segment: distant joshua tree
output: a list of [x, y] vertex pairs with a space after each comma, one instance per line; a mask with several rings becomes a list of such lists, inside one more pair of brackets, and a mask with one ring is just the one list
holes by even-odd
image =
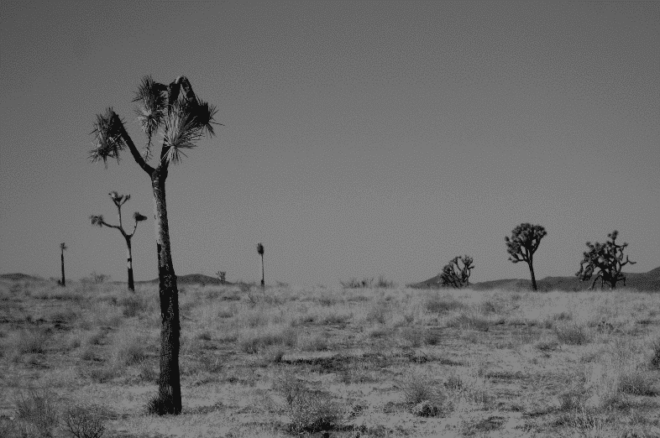
[[65, 243], [64, 242], [60, 244], [61, 256], [61, 281], [59, 281], [59, 283], [62, 287], [66, 286], [65, 274], [64, 261], [64, 252], [67, 248], [68, 249]]
[[261, 242], [257, 244], [257, 249], [258, 253], [261, 257], [262, 271], [262, 275], [261, 284], [262, 288], [265, 288], [265, 281], [264, 260], [264, 247]]
[[591, 285], [591, 289], [593, 289], [597, 280], [601, 279], [601, 289], [605, 283], [609, 283], [611, 289], [615, 289], [617, 281], [623, 281], [624, 287], [626, 283], [626, 277], [621, 271], [623, 267], [628, 264], [635, 264], [636, 262], [630, 261], [626, 254], [624, 262], [624, 251], [628, 244], [624, 242], [622, 245], [617, 245], [615, 241], [618, 236], [618, 230], [608, 234], [609, 241], [602, 244], [597, 242], [593, 244], [588, 241], [586, 244], [590, 250], [583, 253], [583, 259], [580, 264], [580, 270], [575, 274], [582, 281], [587, 281], [592, 277], [594, 270], [599, 269]]
[[440, 276], [442, 286], [445, 287], [450, 286], [456, 288], [462, 288], [469, 285], [469, 278], [471, 274], [471, 271], [474, 267], [473, 262], [473, 258], [467, 255], [458, 257], [458, 256], [451, 260], [448, 264], [444, 266]]
[[130, 195], [120, 195], [115, 191], [108, 193], [118, 210], [119, 225], [111, 225], [105, 222], [103, 215], [91, 215], [90, 218], [92, 225], [101, 227], [105, 226], [110, 228], [114, 228], [120, 231], [126, 242], [127, 248], [128, 289], [135, 292], [134, 282], [133, 267], [131, 240], [135, 232], [139, 222], [146, 220], [148, 218], [136, 211], [133, 215], [135, 222], [133, 231], [129, 234], [125, 232], [122, 223], [121, 206], [130, 199]]
[[515, 263], [523, 261], [527, 263], [530, 271], [533, 291], [537, 291], [537, 287], [533, 265], [533, 256], [539, 246], [541, 239], [547, 235], [546, 229], [539, 225], [532, 225], [528, 223], [522, 223], [513, 229], [511, 237], [506, 236], [505, 241], [507, 246], [507, 250], [510, 256], [509, 260]]
[[216, 274], [220, 280], [222, 284], [226, 283], [226, 271], [218, 271]]
[[[213, 135], [215, 107], [197, 97], [186, 77], [180, 76], [168, 85], [157, 83], [149, 76], [144, 76], [133, 101], [138, 103], [138, 119], [148, 139], [142, 156], [124, 127], [124, 123], [111, 107], [97, 116], [93, 132], [96, 138], [95, 146], [90, 155], [91, 160], [107, 163], [108, 159], [119, 159], [120, 153], [128, 148], [133, 158], [149, 177], [154, 196], [161, 319], [161, 342], [159, 387], [158, 396], [149, 402], [148, 411], [159, 414], [179, 414], [182, 409], [179, 360], [180, 340], [180, 325], [177, 280], [172, 261], [166, 200], [165, 184], [170, 164], [178, 164], [185, 155], [183, 151], [192, 149], [205, 134]], [[160, 152], [153, 167], [147, 163], [152, 155], [152, 141], [158, 131], [162, 140]]]

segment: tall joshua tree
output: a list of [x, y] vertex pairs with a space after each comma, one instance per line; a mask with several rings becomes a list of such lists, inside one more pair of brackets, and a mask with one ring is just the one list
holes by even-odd
[[507, 251], [510, 256], [509, 260], [515, 263], [523, 261], [527, 263], [530, 271], [533, 291], [537, 291], [537, 287], [533, 265], [533, 257], [540, 243], [541, 239], [547, 235], [546, 229], [539, 225], [532, 225], [528, 223], [522, 223], [513, 229], [511, 237], [506, 236], [505, 240], [507, 247]]
[[624, 265], [637, 263], [630, 260], [627, 254], [624, 261], [624, 252], [628, 244], [624, 242], [621, 246], [615, 243], [618, 236], [618, 230], [608, 234], [609, 241], [602, 244], [597, 242], [593, 244], [589, 242], [585, 243], [590, 250], [583, 253], [583, 259], [580, 264], [580, 268], [576, 275], [582, 281], [586, 281], [590, 279], [597, 268], [598, 271], [591, 285], [591, 289], [593, 289], [597, 280], [601, 279], [601, 290], [605, 282], [609, 283], [611, 289], [615, 289], [617, 282], [622, 280], [625, 287], [626, 281], [626, 276], [621, 272]]
[[127, 247], [127, 259], [128, 281], [128, 287], [130, 291], [135, 291], [134, 283], [133, 266], [132, 251], [131, 240], [135, 232], [139, 222], [146, 220], [148, 218], [136, 211], [133, 216], [135, 221], [133, 231], [129, 234], [123, 229], [121, 210], [122, 205], [130, 199], [130, 195], [120, 195], [115, 191], [108, 193], [118, 210], [119, 225], [112, 225], [105, 222], [103, 215], [90, 215], [91, 224], [101, 227], [105, 226], [110, 228], [114, 228], [120, 231], [125, 240]]
[[64, 263], [64, 252], [67, 248], [68, 249], [65, 243], [64, 242], [60, 244], [61, 256], [61, 278], [60, 285], [64, 287], [65, 286], [66, 286], [65, 274]]
[[261, 242], [257, 244], [257, 249], [258, 253], [261, 257], [262, 273], [261, 284], [262, 288], [265, 288], [265, 280], [264, 259], [264, 247]]
[[[138, 103], [138, 119], [147, 138], [144, 153], [140, 153], [126, 130], [120, 117], [109, 107], [104, 114], [99, 114], [94, 125], [95, 146], [89, 155], [92, 161], [102, 161], [107, 164], [107, 159], [119, 159], [120, 153], [128, 148], [134, 160], [149, 177], [154, 196], [155, 224], [158, 261], [159, 289], [161, 316], [161, 345], [159, 387], [158, 396], [149, 402], [149, 410], [159, 414], [179, 414], [182, 410], [179, 363], [180, 335], [180, 326], [177, 281], [172, 262], [167, 211], [165, 185], [170, 164], [178, 164], [184, 155], [183, 149], [192, 149], [205, 134], [210, 136], [214, 134], [213, 126], [216, 108], [196, 96], [187, 78], [181, 75], [168, 85], [155, 82], [151, 76], [145, 76], [139, 85], [133, 101]], [[162, 136], [161, 148], [153, 167], [148, 163], [152, 157], [153, 138], [157, 132]]]

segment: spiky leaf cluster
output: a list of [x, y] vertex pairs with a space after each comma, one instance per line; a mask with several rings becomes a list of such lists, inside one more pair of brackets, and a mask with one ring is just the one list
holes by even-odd
[[260, 243], [258, 243], [257, 246], [257, 250], [259, 255], [264, 255], [264, 246]]
[[458, 256], [452, 259], [448, 264], [444, 266], [440, 275], [441, 283], [443, 287], [463, 288], [469, 285], [469, 278], [471, 274], [471, 271], [474, 267], [473, 262], [473, 258], [467, 255], [462, 256]]
[[159, 132], [162, 137], [160, 164], [179, 163], [184, 155], [183, 150], [193, 148], [204, 135], [214, 136], [213, 124], [216, 124], [214, 117], [217, 111], [216, 107], [200, 99], [195, 95], [187, 78], [181, 76], [167, 86], [154, 81], [151, 76], [145, 76], [138, 87], [133, 101], [138, 104], [136, 111], [138, 120], [147, 137], [147, 141], [141, 156], [124, 128], [123, 122], [109, 107], [103, 115], [98, 115], [93, 132], [95, 138], [94, 147], [90, 155], [92, 161], [106, 160], [110, 158], [119, 159], [120, 153], [128, 146], [137, 162], [146, 170], [151, 170], [146, 163], [152, 156], [153, 137]]
[[117, 207], [120, 207], [131, 198], [131, 194], [124, 195], [120, 195], [115, 191], [110, 191], [109, 195], [114, 203]]
[[589, 249], [583, 253], [583, 259], [580, 264], [580, 268], [576, 275], [582, 281], [588, 281], [596, 271], [596, 275], [592, 283], [591, 288], [593, 289], [598, 279], [601, 279], [601, 289], [606, 282], [614, 289], [617, 282], [622, 281], [625, 287], [626, 276], [621, 272], [623, 266], [630, 264], [635, 264], [636, 262], [630, 261], [627, 255], [624, 257], [624, 252], [628, 244], [624, 242], [621, 246], [615, 243], [618, 236], [618, 230], [608, 234], [609, 241], [602, 243], [595, 243], [587, 242], [586, 244]]
[[505, 240], [507, 247], [507, 251], [510, 256], [509, 260], [515, 263], [523, 261], [529, 263], [538, 247], [542, 238], [548, 234], [542, 225], [533, 225], [529, 223], [523, 223], [513, 228], [511, 237], [506, 236]]

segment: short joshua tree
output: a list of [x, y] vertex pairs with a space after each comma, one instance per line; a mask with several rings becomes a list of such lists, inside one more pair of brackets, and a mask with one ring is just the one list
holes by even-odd
[[94, 215], [90, 216], [91, 224], [101, 227], [105, 226], [110, 228], [114, 228], [120, 231], [125, 240], [127, 247], [127, 259], [128, 281], [128, 287], [130, 291], [135, 291], [134, 283], [133, 264], [131, 240], [135, 232], [139, 222], [146, 220], [148, 218], [136, 211], [133, 216], [135, 221], [133, 231], [129, 234], [123, 229], [121, 210], [122, 205], [130, 199], [130, 195], [120, 195], [115, 191], [113, 191], [108, 194], [116, 206], [118, 211], [119, 225], [113, 225], [106, 223], [102, 215]]
[[265, 282], [264, 261], [264, 247], [261, 242], [257, 244], [257, 249], [258, 253], [261, 257], [262, 276], [261, 280], [261, 284], [262, 288], [265, 288]]
[[61, 279], [59, 283], [62, 286], [66, 286], [65, 274], [64, 261], [64, 252], [67, 248], [68, 249], [65, 243], [64, 242], [60, 244], [61, 256]]
[[625, 287], [626, 281], [626, 277], [621, 271], [623, 267], [628, 264], [635, 264], [636, 262], [630, 261], [626, 254], [624, 261], [624, 251], [628, 244], [624, 242], [621, 246], [615, 242], [619, 232], [615, 230], [608, 235], [609, 241], [602, 244], [597, 242], [593, 244], [588, 241], [586, 244], [590, 250], [583, 253], [583, 259], [580, 264], [580, 268], [576, 275], [582, 281], [588, 281], [592, 276], [595, 270], [598, 270], [590, 288], [593, 289], [597, 280], [601, 279], [601, 289], [606, 282], [610, 285], [611, 289], [615, 289], [617, 282], [622, 280]]
[[226, 283], [226, 271], [218, 271], [216, 274], [221, 282], [222, 284]]
[[507, 246], [507, 250], [510, 256], [509, 260], [515, 263], [523, 261], [527, 263], [530, 271], [533, 291], [537, 291], [537, 285], [533, 265], [533, 257], [540, 243], [541, 239], [547, 235], [546, 229], [539, 225], [532, 225], [528, 223], [522, 223], [513, 229], [511, 237], [506, 236], [505, 241]]
[[456, 288], [462, 288], [469, 285], [469, 278], [471, 274], [471, 271], [474, 267], [473, 262], [473, 258], [467, 255], [464, 256], [456, 257], [450, 261], [447, 265], [444, 266], [440, 276], [442, 286], [445, 287], [450, 286]]

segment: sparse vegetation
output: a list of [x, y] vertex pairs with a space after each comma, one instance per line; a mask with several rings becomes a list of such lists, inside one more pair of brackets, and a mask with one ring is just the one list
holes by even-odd
[[[656, 430], [655, 415], [659, 392], [658, 369], [660, 318], [658, 295], [628, 291], [536, 294], [505, 291], [474, 291], [469, 288], [436, 290], [363, 288], [355, 289], [274, 289], [265, 295], [258, 286], [248, 296], [237, 285], [205, 286], [191, 284], [180, 298], [183, 325], [181, 382], [186, 395], [186, 416], [167, 419], [170, 436], [203, 436], [211, 429], [220, 436], [253, 437], [322, 436], [325, 431], [332, 436], [433, 436], [441, 429], [469, 436], [498, 435], [516, 427], [555, 436], [583, 436], [588, 427], [597, 427], [603, 436], [623, 437], [633, 426], [652, 437]], [[104, 430], [103, 436], [119, 436], [130, 430], [145, 436], [158, 436], [164, 424], [147, 415], [168, 413], [153, 386], [159, 379], [159, 317], [153, 310], [158, 300], [158, 286], [140, 286], [135, 294], [111, 283], [71, 283], [63, 288], [39, 282], [18, 284], [0, 280], [0, 293], [9, 296], [10, 313], [0, 313], [0, 368], [6, 371], [8, 409], [0, 406], [0, 434], [9, 438], [28, 436], [76, 437], [66, 424], [67, 415], [81, 430]], [[28, 412], [49, 413], [41, 426]], [[114, 413], [94, 407], [108, 404]], [[39, 388], [33, 397], [26, 388]]]
[[590, 242], [585, 243], [590, 250], [583, 253], [583, 259], [580, 264], [580, 268], [576, 275], [582, 281], [588, 281], [597, 269], [596, 275], [590, 288], [593, 289], [597, 281], [601, 279], [601, 289], [606, 282], [611, 289], [615, 289], [618, 282], [622, 281], [625, 287], [626, 282], [626, 278], [621, 269], [628, 264], [635, 264], [636, 262], [630, 261], [626, 254], [624, 261], [624, 252], [628, 244], [616, 245], [616, 238], [619, 236], [616, 230], [607, 235], [610, 240], [602, 244], [597, 242], [593, 244]]

